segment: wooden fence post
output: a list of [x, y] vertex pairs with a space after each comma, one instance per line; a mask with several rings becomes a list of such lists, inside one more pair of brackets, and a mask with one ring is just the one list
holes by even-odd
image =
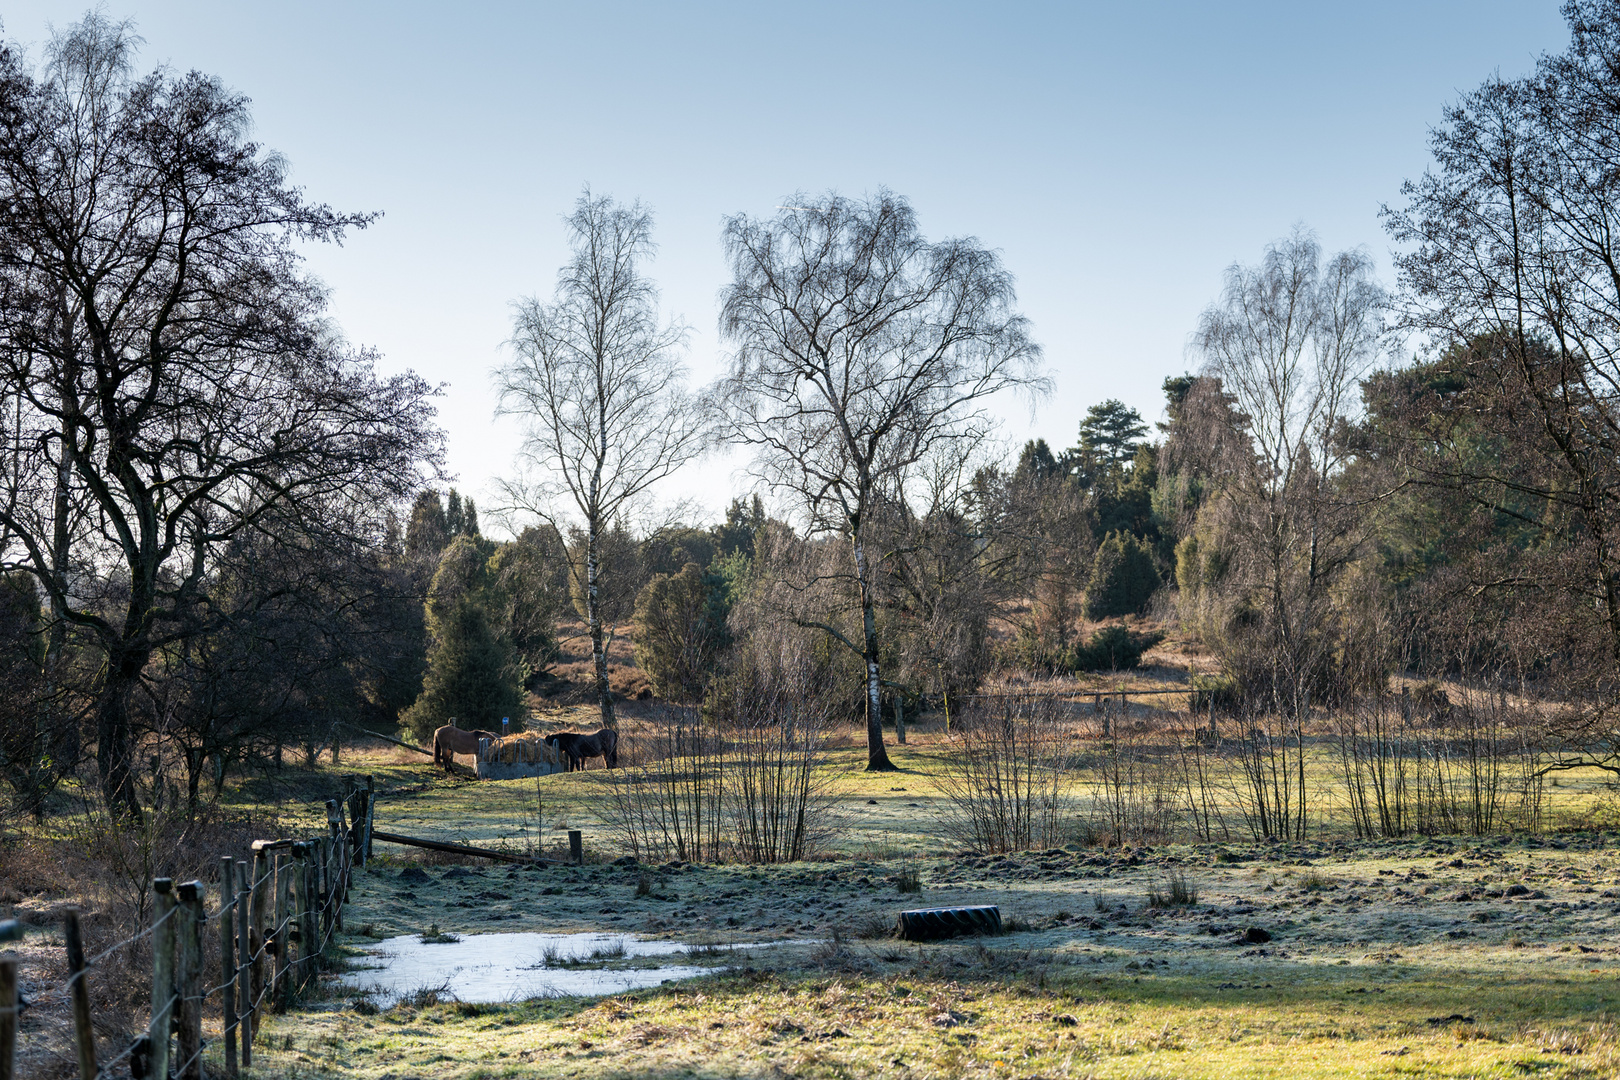
[[339, 920], [341, 892], [340, 859], [341, 840], [335, 836], [330, 835], [321, 838], [322, 852], [326, 876], [326, 901], [328, 913], [327, 930], [323, 932], [323, 941], [328, 939], [332, 931], [336, 929]]
[[341, 895], [342, 891], [341, 870], [341, 835], [333, 829], [330, 820], [328, 827], [331, 834], [322, 838], [323, 858], [326, 866], [328, 918], [329, 931], [338, 927], [341, 916]]
[[236, 978], [238, 1004], [237, 1008], [242, 1068], [250, 1068], [252, 1055], [254, 1000], [251, 975], [252, 951], [250, 928], [253, 878], [249, 876], [249, 864], [244, 861], [237, 861], [238, 885], [236, 915], [235, 919], [238, 947]]
[[321, 862], [321, 845], [318, 838], [313, 841], [306, 841], [305, 855], [309, 886], [305, 898], [305, 913], [309, 934], [308, 946], [300, 952], [306, 958], [301, 975], [301, 988], [314, 978], [319, 966], [320, 944], [324, 937], [322, 922], [323, 914], [321, 899], [324, 884], [322, 880], [324, 868]]
[[[325, 893], [323, 847], [320, 837], [308, 841], [310, 893], [310, 907], [315, 934], [313, 941], [323, 940], [326, 911], [324, 900]], [[307, 966], [301, 978], [306, 981], [311, 977], [311, 970]]]
[[570, 850], [570, 860], [575, 865], [583, 865], [583, 855], [582, 832], [578, 830], [569, 830], [568, 835]]
[[310, 846], [306, 841], [293, 844], [293, 884], [296, 891], [295, 908], [299, 940], [296, 988], [301, 990], [312, 974], [313, 968], [312, 958], [316, 945], [315, 911], [311, 904], [314, 869]]
[[236, 917], [235, 859], [228, 855], [222, 857], [220, 871], [220, 908], [218, 923], [221, 951], [221, 986], [222, 1030], [226, 1071], [231, 1076], [237, 1075], [238, 1019], [236, 1010], [239, 972], [236, 962]]
[[352, 863], [361, 863], [361, 839], [363, 816], [363, 791], [355, 779], [351, 778], [351, 785], [344, 804], [348, 823], [348, 830], [346, 834], [346, 840]]
[[17, 959], [15, 953], [8, 951], [0, 954], [0, 1080], [14, 1080], [18, 1022], [17, 1009]]
[[315, 851], [320, 881], [317, 894], [319, 902], [316, 921], [319, 934], [318, 941], [323, 942], [328, 939], [333, 923], [332, 899], [334, 892], [333, 870], [330, 838], [326, 836], [318, 836], [315, 840]]
[[362, 864], [368, 862], [372, 854], [372, 839], [375, 799], [375, 791], [373, 777], [369, 774], [365, 778], [365, 824], [363, 832]]
[[329, 812], [328, 823], [335, 882], [335, 901], [334, 916], [337, 929], [342, 930], [342, 905], [346, 901], [349, 883], [348, 866], [349, 845], [345, 827], [345, 805], [343, 801], [335, 799], [328, 802]]
[[271, 858], [260, 843], [254, 842], [248, 930], [250, 954], [252, 958], [250, 980], [251, 1000], [249, 1045], [259, 1026], [265, 988], [271, 980], [267, 980], [265, 968], [270, 950], [265, 929], [267, 906], [273, 881]]
[[174, 971], [176, 931], [175, 901], [171, 878], [154, 879], [153, 981], [151, 999], [151, 1017], [149, 1029], [149, 1076], [163, 1078], [169, 1077], [170, 1042], [173, 1023], [175, 986]]
[[178, 886], [177, 934], [178, 942], [179, 1025], [176, 1053], [181, 1065], [181, 1080], [202, 1080], [201, 1042], [202, 924], [204, 920], [201, 882], [191, 881]]
[[93, 1030], [79, 907], [70, 907], [64, 910], [64, 934], [72, 988], [71, 999], [78, 1061], [82, 1080], [96, 1080], [98, 1069]]
[[291, 1003], [293, 917], [296, 883], [294, 870], [296, 864], [290, 852], [277, 851], [274, 856], [276, 869], [274, 907], [274, 928], [275, 942], [273, 971], [273, 992], [279, 1007], [284, 1010]]

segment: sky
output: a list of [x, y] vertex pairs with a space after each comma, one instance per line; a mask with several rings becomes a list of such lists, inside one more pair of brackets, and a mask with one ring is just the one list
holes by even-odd
[[[886, 187], [909, 199], [928, 238], [971, 235], [1002, 254], [1056, 387], [1036, 408], [1012, 398], [996, 403], [1009, 447], [1035, 436], [1067, 448], [1088, 405], [1118, 397], [1153, 421], [1162, 417], [1162, 380], [1197, 366], [1188, 338], [1232, 262], [1257, 262], [1266, 244], [1304, 223], [1329, 251], [1363, 246], [1393, 285], [1379, 209], [1428, 166], [1427, 133], [1447, 103], [1493, 74], [1518, 75], [1569, 38], [1555, 0], [1361, 0], [1357, 3], [1242, 2], [890, 3], [424, 3], [102, 0], [107, 17], [131, 21], [145, 42], [137, 64], [206, 71], [253, 100], [254, 137], [289, 160], [292, 178], [316, 202], [384, 215], [341, 245], [308, 248], [308, 268], [331, 288], [332, 314], [351, 342], [378, 349], [382, 371], [413, 370], [439, 386], [450, 483], [489, 506], [493, 480], [511, 473], [522, 434], [515, 418], [497, 418], [489, 371], [506, 357], [514, 299], [549, 295], [568, 252], [563, 221], [584, 187], [653, 209], [662, 310], [692, 327], [686, 361], [694, 387], [716, 379], [726, 364], [716, 325], [718, 292], [727, 280], [719, 231], [728, 214], [769, 215], [793, 193], [863, 195]], [[720, 454], [670, 479], [661, 493], [715, 514], [749, 485], [743, 457]], [[8, 39], [36, 46], [84, 14], [84, 1], [13, 0], [0, 11]]]

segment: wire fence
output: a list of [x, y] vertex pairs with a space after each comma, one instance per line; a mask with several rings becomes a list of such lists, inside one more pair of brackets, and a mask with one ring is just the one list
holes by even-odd
[[[217, 1049], [203, 1039], [202, 1016], [209, 1001], [218, 1000], [222, 1023], [218, 1060], [230, 1077], [252, 1064], [254, 1038], [266, 1009], [284, 1009], [300, 995], [324, 966], [324, 951], [341, 925], [353, 868], [364, 865], [370, 853], [374, 789], [370, 776], [350, 783], [340, 798], [326, 800], [326, 833], [301, 838], [253, 841], [249, 860], [221, 858], [217, 891], [218, 907], [207, 910], [208, 887], [201, 881], [153, 880], [153, 919], [148, 926], [86, 958], [78, 908], [65, 909], [62, 922], [70, 976], [58, 989], [70, 997], [80, 1080], [108, 1080], [118, 1074], [138, 1080], [203, 1080], [205, 1054]], [[148, 1030], [103, 1060], [93, 1030], [88, 980], [98, 963], [150, 936], [153, 962]], [[0, 1080], [14, 1078], [19, 1047], [17, 957], [0, 953]], [[204, 932], [211, 927], [219, 938], [218, 982], [205, 973]], [[21, 937], [21, 926], [0, 922], [0, 942]], [[128, 1074], [114, 1072], [127, 1061]]]

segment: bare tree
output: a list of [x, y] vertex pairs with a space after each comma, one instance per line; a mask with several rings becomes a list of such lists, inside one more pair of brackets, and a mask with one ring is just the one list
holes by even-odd
[[[1602, 655], [1584, 650], [1586, 684], [1557, 725], [1569, 740], [1558, 767], [1600, 766], [1620, 772], [1620, 724], [1612, 688], [1620, 666], [1620, 268], [1620, 196], [1615, 165], [1620, 133], [1620, 5], [1613, 0], [1569, 0], [1562, 9], [1573, 33], [1568, 52], [1542, 57], [1534, 74], [1524, 79], [1491, 78], [1450, 107], [1430, 137], [1434, 168], [1403, 188], [1406, 206], [1385, 212], [1387, 229], [1407, 249], [1397, 260], [1407, 323], [1431, 335], [1469, 391], [1464, 403], [1480, 424], [1499, 429], [1512, 441], [1483, 460], [1446, 462], [1434, 474], [1498, 513], [1513, 506], [1542, 549], [1568, 551], [1567, 560], [1547, 561], [1541, 573], [1500, 564], [1485, 567], [1477, 588], [1530, 594], [1545, 588], [1564, 595], [1568, 620], [1595, 617], [1604, 640]], [[1538, 458], [1540, 468], [1516, 468], [1520, 461]]]
[[1027, 321], [1014, 310], [1013, 282], [997, 255], [970, 237], [927, 242], [906, 200], [886, 191], [861, 201], [829, 194], [812, 207], [810, 197], [796, 194], [774, 219], [732, 216], [723, 231], [733, 279], [723, 292], [721, 331], [736, 346], [732, 373], [718, 387], [730, 437], [757, 450], [759, 467], [770, 486], [791, 492], [804, 504], [812, 528], [840, 532], [849, 540], [863, 633], [858, 643], [829, 627], [827, 631], [863, 656], [870, 770], [892, 770], [882, 742], [878, 635], [875, 622], [874, 569], [867, 547], [868, 514], [879, 500], [902, 500], [910, 469], [948, 446], [977, 443], [992, 427], [982, 399], [1006, 388], [1046, 389], [1037, 367], [1041, 350], [1029, 339]]
[[[416, 486], [441, 453], [425, 384], [412, 375], [378, 379], [370, 355], [344, 346], [324, 319], [324, 291], [299, 271], [298, 240], [334, 240], [371, 219], [307, 203], [285, 180], [285, 162], [248, 140], [249, 103], [204, 74], [131, 76], [132, 34], [94, 12], [50, 42], [43, 77], [35, 78], [11, 49], [0, 60], [0, 396], [14, 435], [16, 488], [0, 509], [6, 566], [31, 574], [50, 605], [52, 656], [71, 632], [104, 655], [95, 700], [98, 763], [106, 797], [124, 815], [141, 812], [130, 774], [133, 701], [154, 652], [219, 625], [219, 555], [231, 545], [249, 540], [340, 548], [381, 537], [385, 509]], [[370, 512], [330, 516], [332, 502]]]
[[1254, 704], [1283, 727], [1266, 735], [1267, 761], [1286, 760], [1297, 775], [1299, 796], [1276, 825], [1283, 835], [1301, 835], [1305, 824], [1302, 741], [1304, 722], [1314, 696], [1320, 701], [1338, 639], [1332, 588], [1361, 549], [1358, 514], [1335, 486], [1346, 462], [1340, 429], [1352, 410], [1358, 380], [1380, 353], [1385, 295], [1372, 278], [1371, 261], [1361, 252], [1338, 253], [1324, 261], [1317, 241], [1301, 229], [1269, 247], [1260, 266], [1230, 268], [1222, 298], [1202, 315], [1194, 346], [1204, 355], [1206, 375], [1216, 378], [1234, 405], [1224, 413], [1241, 427], [1238, 453], [1230, 455], [1202, 520], [1232, 555], [1221, 588], [1221, 616], [1214, 635], [1227, 667], [1240, 677]]
[[625, 207], [587, 190], [566, 222], [575, 256], [561, 269], [552, 303], [532, 298], [518, 302], [512, 343], [516, 358], [494, 372], [503, 412], [521, 417], [527, 426], [520, 461], [524, 474], [503, 486], [510, 506], [545, 519], [562, 536], [561, 520], [573, 512], [585, 534], [585, 613], [593, 652], [596, 691], [604, 724], [612, 726], [614, 716], [607, 676], [606, 632], [601, 603], [601, 543], [610, 526], [655, 484], [704, 451], [710, 438], [695, 402], [684, 391], [684, 369], [675, 358], [685, 339], [684, 327], [658, 322], [656, 286], [639, 272], [641, 263], [652, 254], [652, 214], [638, 203]]

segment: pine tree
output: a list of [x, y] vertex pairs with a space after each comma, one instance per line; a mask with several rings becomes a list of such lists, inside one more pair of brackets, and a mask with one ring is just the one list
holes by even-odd
[[413, 560], [430, 560], [435, 563], [452, 537], [445, 511], [438, 492], [432, 489], [425, 489], [416, 495], [405, 532], [405, 550], [407, 557]]
[[496, 633], [490, 609], [490, 592], [495, 583], [489, 566], [494, 544], [464, 536], [456, 538], [445, 551], [433, 579], [426, 608], [430, 644], [422, 692], [402, 719], [419, 738], [425, 738], [437, 727], [455, 717], [458, 727], [498, 731], [502, 717], [521, 717], [523, 705], [519, 663], [511, 644]]
[[1149, 430], [1138, 412], [1115, 398], [1088, 408], [1087, 417], [1079, 424], [1079, 445], [1071, 453], [1084, 486], [1118, 476], [1133, 458]]
[[754, 553], [754, 534], [767, 522], [762, 500], [758, 494], [754, 494], [746, 506], [740, 497], [734, 497], [726, 512], [724, 523], [715, 526], [713, 530], [718, 556], [728, 556], [740, 550], [751, 558]]
[[461, 499], [456, 489], [451, 488], [448, 493], [445, 509], [445, 521], [448, 534], [451, 538], [467, 534]]

